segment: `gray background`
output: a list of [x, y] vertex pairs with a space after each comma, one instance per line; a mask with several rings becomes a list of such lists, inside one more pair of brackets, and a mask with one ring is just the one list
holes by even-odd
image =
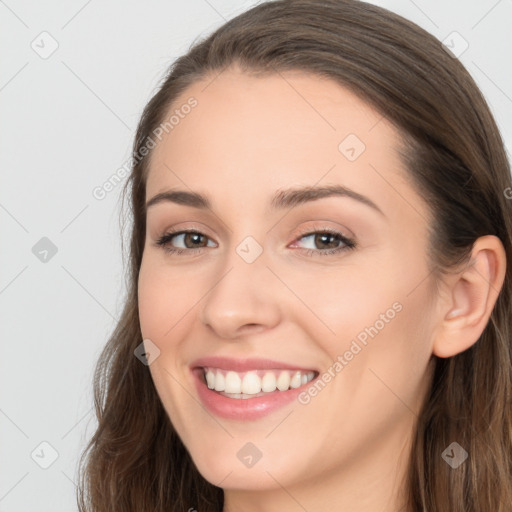
[[[92, 368], [120, 313], [125, 294], [118, 216], [120, 184], [100, 201], [91, 193], [128, 161], [132, 139], [140, 113], [171, 61], [186, 51], [191, 43], [255, 3], [231, 0], [157, 1], [0, 1], [0, 98], [1, 104], [0, 143], [1, 175], [0, 202], [1, 240], [0, 263], [1, 352], [0, 367], [0, 512], [75, 510], [76, 466], [79, 454], [96, 425], [92, 408]], [[510, 153], [512, 146], [512, 0], [437, 1], [417, 0], [383, 0], [376, 3], [405, 16], [444, 41], [454, 30], [460, 35], [450, 36], [457, 53], [467, 48], [459, 57], [479, 84], [491, 106]]]

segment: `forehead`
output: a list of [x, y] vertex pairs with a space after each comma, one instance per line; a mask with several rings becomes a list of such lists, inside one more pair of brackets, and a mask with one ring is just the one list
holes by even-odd
[[[175, 122], [153, 150], [145, 198], [172, 187], [187, 188], [220, 196], [236, 189], [240, 206], [252, 200], [263, 202], [277, 189], [291, 186], [340, 183], [375, 199], [382, 209], [396, 208], [398, 195], [415, 195], [407, 183], [407, 176], [396, 150], [400, 141], [399, 133], [387, 119], [352, 92], [332, 80], [299, 71], [290, 71], [264, 76], [254, 76], [229, 67], [218, 75], [210, 76], [189, 86], [174, 102], [166, 118], [174, 114]], [[196, 103], [193, 108], [184, 108], [192, 97]]]

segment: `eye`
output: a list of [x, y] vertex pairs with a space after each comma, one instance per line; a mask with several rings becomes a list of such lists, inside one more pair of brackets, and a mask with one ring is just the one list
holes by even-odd
[[[163, 247], [165, 251], [175, 254], [181, 254], [185, 252], [194, 252], [199, 251], [204, 247], [203, 243], [208, 237], [200, 232], [192, 230], [181, 230], [183, 231], [170, 232], [166, 233], [156, 241], [156, 245]], [[174, 239], [179, 239], [181, 243], [186, 247], [183, 248], [178, 248], [171, 246], [171, 241]]]
[[310, 231], [302, 234], [302, 236], [297, 240], [304, 240], [309, 239], [309, 242], [305, 245], [310, 245], [304, 249], [307, 256], [318, 255], [332, 255], [346, 250], [353, 249], [356, 247], [355, 241], [346, 237], [341, 233], [330, 228], [314, 231]]
[[[303, 232], [298, 240], [309, 239], [309, 245], [317, 246], [319, 248], [314, 248], [308, 247], [301, 249], [307, 256], [322, 255], [332, 255], [350, 249], [354, 249], [357, 245], [354, 240], [346, 237], [341, 233], [329, 228], [320, 230]], [[162, 247], [167, 252], [172, 254], [197, 253], [208, 246], [208, 237], [199, 231], [191, 230], [183, 230], [181, 231], [172, 231], [165, 234], [156, 241], [157, 245]], [[185, 247], [176, 247], [170, 243], [175, 239]], [[214, 242], [211, 246], [215, 247]]]

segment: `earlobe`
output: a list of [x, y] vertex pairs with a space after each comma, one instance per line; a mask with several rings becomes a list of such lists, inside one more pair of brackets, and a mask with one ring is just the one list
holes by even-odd
[[433, 346], [433, 354], [442, 358], [450, 357], [466, 350], [478, 341], [488, 322], [504, 281], [506, 268], [506, 254], [500, 239], [493, 235], [487, 235], [475, 240], [469, 264], [457, 274], [450, 277], [446, 303], [441, 310], [437, 331]]

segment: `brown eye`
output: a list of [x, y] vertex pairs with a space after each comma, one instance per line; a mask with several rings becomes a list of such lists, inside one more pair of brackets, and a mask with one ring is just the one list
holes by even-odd
[[314, 234], [314, 243], [318, 248], [323, 249], [327, 248], [329, 249], [338, 247], [338, 242], [339, 244], [340, 239], [334, 235], [329, 233], [323, 233], [319, 234]]
[[[207, 246], [208, 237], [200, 232], [191, 230], [187, 231], [172, 232], [164, 234], [156, 243], [158, 246], [162, 246], [168, 252], [180, 254], [187, 251], [189, 252], [202, 249]], [[182, 245], [185, 247], [175, 247], [175, 245], [170, 243], [175, 239], [177, 240], [174, 242]]]
[[348, 249], [352, 249], [356, 247], [356, 243], [352, 240], [346, 237], [337, 231], [326, 230], [304, 233], [298, 240], [310, 239], [309, 243], [310, 247], [305, 247], [306, 253], [307, 255], [311, 256], [315, 254], [326, 255], [337, 253]]
[[201, 239], [203, 239], [203, 243], [206, 239], [207, 238], [205, 236], [199, 233], [189, 232], [185, 232], [187, 233], [183, 233], [183, 241], [187, 248], [194, 248], [199, 246], [203, 246], [201, 244]]

